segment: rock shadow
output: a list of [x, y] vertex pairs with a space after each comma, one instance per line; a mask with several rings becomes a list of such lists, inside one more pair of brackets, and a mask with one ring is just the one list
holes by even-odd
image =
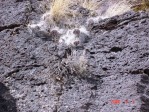
[[4, 84], [0, 82], [0, 112], [17, 112], [16, 101], [11, 95], [9, 92], [9, 90]]

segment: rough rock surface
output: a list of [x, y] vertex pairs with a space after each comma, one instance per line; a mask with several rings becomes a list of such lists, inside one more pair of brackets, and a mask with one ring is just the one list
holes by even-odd
[[[81, 74], [74, 74], [70, 72], [69, 68], [64, 68], [67, 70], [62, 71], [61, 63], [67, 55], [59, 56], [59, 51], [63, 52], [59, 47], [58, 44], [48, 40], [44, 40], [38, 37], [36, 38], [29, 33], [26, 26], [30, 20], [37, 19], [42, 12], [37, 8], [41, 0], [31, 0], [27, 1], [23, 0], [1, 0], [0, 3], [0, 112], [148, 112], [149, 110], [149, 14], [144, 12], [135, 13], [133, 12], [129, 12], [125, 14], [104, 20], [98, 22], [100, 23], [93, 24], [88, 27], [92, 35], [92, 39], [84, 47], [88, 61], [88, 73], [84, 74], [84, 76], [78, 76]], [[62, 49], [70, 55], [71, 50], [67, 48]], [[77, 53], [82, 53], [82, 50], [78, 50]]]

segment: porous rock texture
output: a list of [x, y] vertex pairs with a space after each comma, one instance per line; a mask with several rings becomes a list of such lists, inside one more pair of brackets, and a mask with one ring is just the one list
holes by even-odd
[[0, 0], [0, 112], [149, 112], [149, 38], [149, 14], [145, 12], [128, 12], [122, 15], [99, 21], [99, 22], [88, 26], [88, 30], [91, 32], [92, 38], [86, 45], [85, 43], [83, 50], [79, 49], [76, 53], [82, 53], [85, 49], [88, 61], [87, 72], [84, 74], [76, 74], [70, 70], [70, 68], [62, 64], [62, 63], [72, 51], [66, 47], [60, 49], [58, 43], [37, 37], [34, 37], [28, 32], [27, 25], [30, 20], [38, 19], [39, 15], [43, 13], [38, 7], [40, 0]]

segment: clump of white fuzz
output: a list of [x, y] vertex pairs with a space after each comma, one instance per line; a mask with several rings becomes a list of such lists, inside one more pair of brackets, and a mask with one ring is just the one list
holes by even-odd
[[78, 46], [76, 45], [82, 42], [86, 40], [81, 41], [83, 40], [80, 39], [84, 36], [87, 36], [85, 37], [89, 36], [89, 33], [84, 26], [79, 27], [81, 28], [76, 29], [72, 29], [67, 31], [66, 34], [62, 35], [59, 40], [59, 43], [63, 43], [67, 45], [68, 46], [69, 45], [74, 46]]

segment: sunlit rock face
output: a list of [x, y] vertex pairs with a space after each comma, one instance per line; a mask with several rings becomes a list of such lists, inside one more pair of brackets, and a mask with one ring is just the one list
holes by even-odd
[[[1, 0], [0, 5], [0, 112], [149, 112], [149, 57], [149, 27], [149, 14], [146, 12], [137, 12], [129, 11], [123, 14], [121, 9], [117, 14], [115, 13], [109, 13], [111, 9], [120, 9], [112, 6], [116, 4], [114, 0], [107, 2], [103, 1], [96, 19], [96, 22], [91, 20], [86, 24], [90, 16], [81, 16], [85, 18], [79, 18], [79, 27], [73, 26], [69, 28], [55, 26], [50, 31], [45, 23], [39, 24], [41, 20], [44, 20], [43, 15], [51, 9], [49, 8], [45, 11], [44, 3], [47, 7], [48, 0], [40, 1], [42, 0]], [[67, 31], [72, 31], [67, 36], [72, 38], [67, 43], [71, 43], [74, 38], [83, 32], [89, 40], [83, 44], [81, 48], [77, 47], [73, 48], [68, 45], [64, 45], [59, 42], [62, 36], [67, 34]], [[35, 27], [35, 36], [32, 32]], [[125, 5], [127, 8], [126, 2], [122, 1]], [[81, 31], [81, 26], [85, 26]], [[54, 41], [55, 37], [58, 41]], [[83, 11], [87, 11], [84, 8]], [[76, 23], [73, 20], [72, 23]], [[41, 4], [43, 4], [42, 9]], [[33, 26], [28, 26], [32, 24]]]

